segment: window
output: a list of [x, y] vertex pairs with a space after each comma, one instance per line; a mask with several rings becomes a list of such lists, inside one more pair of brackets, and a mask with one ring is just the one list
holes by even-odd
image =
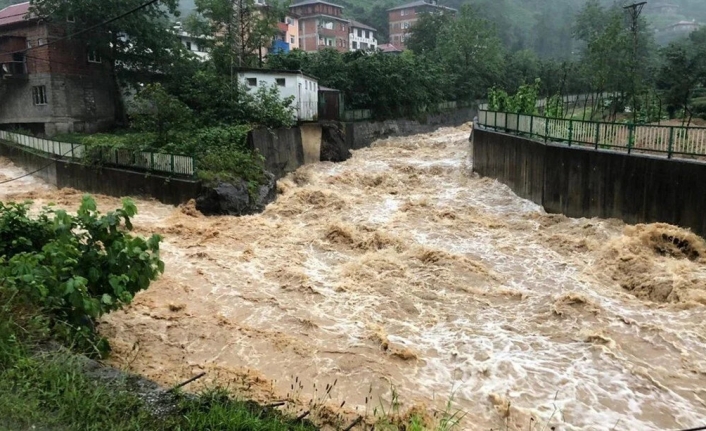
[[403, 16], [404, 16], [408, 15], [408, 11], [407, 9], [403, 9], [400, 11], [400, 15]]
[[34, 105], [47, 105], [47, 99], [46, 86], [42, 85], [43, 86], [36, 86], [32, 87], [32, 92]]
[[27, 42], [27, 48], [32, 48], [32, 45], [31, 40], [28, 39]]
[[327, 45], [329, 46], [333, 46], [333, 44], [332, 39], [328, 39], [327, 41]]
[[253, 87], [257, 86], [257, 78], [247, 78], [247, 82], [249, 86]]
[[187, 49], [187, 50], [191, 51], [192, 49], [192, 45], [190, 41], [185, 41], [185, 45]]
[[410, 28], [410, 22], [404, 22], [403, 24], [403, 28], [406, 29]]
[[293, 37], [290, 37], [290, 44], [293, 44], [291, 45], [295, 44], [295, 37], [291, 36]]
[[286, 79], [284, 78], [277, 78], [276, 81], [277, 85], [283, 87], [287, 86], [286, 85]]
[[95, 50], [92, 50], [88, 52], [88, 62], [93, 63], [100, 63], [102, 62], [102, 58], [101, 58], [99, 53]]
[[358, 37], [362, 37], [362, 31], [361, 29], [357, 29], [357, 33]]
[[357, 42], [353, 41], [355, 42], [352, 42], [352, 49], [357, 49], [358, 47], [358, 46]]
[[308, 90], [309, 88], [308, 84], [310, 83], [306, 80], [305, 81], [305, 90]]
[[47, 40], [43, 38], [39, 38], [38, 40], [37, 38], [37, 46], [41, 46], [46, 45], [47, 41]]

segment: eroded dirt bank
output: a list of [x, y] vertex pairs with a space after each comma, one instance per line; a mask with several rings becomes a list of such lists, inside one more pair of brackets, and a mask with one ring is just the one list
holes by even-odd
[[[112, 340], [115, 364], [170, 385], [203, 370], [263, 401], [291, 397], [325, 399], [326, 384], [334, 384], [330, 404], [361, 412], [370, 411], [396, 387], [403, 402], [440, 410], [453, 393], [455, 406], [466, 412], [464, 429], [528, 428], [531, 416], [567, 430], [624, 429], [670, 429], [694, 426], [706, 413], [706, 243], [696, 235], [664, 224], [629, 227], [616, 220], [576, 220], [546, 213], [494, 181], [471, 176], [466, 129], [444, 129], [434, 134], [380, 141], [343, 164], [324, 163], [305, 167], [280, 183], [280, 197], [263, 214], [240, 218], [227, 217], [205, 218], [189, 206], [176, 208], [138, 199], [140, 214], [135, 223], [143, 233], [158, 232], [165, 236], [163, 255], [168, 272], [127, 309], [105, 317], [100, 330]], [[76, 208], [81, 194], [71, 190], [57, 191], [30, 178], [0, 186], [0, 200], [29, 200]], [[6, 161], [0, 161], [0, 179], [22, 173]], [[100, 208], [106, 211], [120, 204], [118, 199], [99, 197]]]

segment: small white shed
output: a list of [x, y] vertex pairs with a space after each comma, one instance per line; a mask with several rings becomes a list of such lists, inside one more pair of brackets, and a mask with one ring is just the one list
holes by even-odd
[[238, 72], [239, 80], [247, 87], [254, 90], [262, 86], [271, 86], [276, 85], [283, 100], [288, 97], [294, 96], [294, 102], [293, 104], [296, 109], [296, 119], [299, 121], [317, 121], [318, 117], [318, 79], [299, 71], [291, 71], [264, 69], [240, 69]]

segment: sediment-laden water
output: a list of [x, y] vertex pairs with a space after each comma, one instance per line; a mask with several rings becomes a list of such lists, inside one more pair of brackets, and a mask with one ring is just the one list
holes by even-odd
[[[433, 134], [382, 140], [343, 163], [308, 165], [279, 183], [279, 199], [260, 216], [203, 218], [190, 204], [177, 208], [139, 199], [138, 233], [162, 233], [166, 274], [124, 310], [106, 317], [99, 327], [114, 347], [113, 362], [169, 386], [206, 369], [209, 381], [223, 382], [259, 400], [314, 399], [329, 407], [316, 409], [317, 420], [334, 424], [341, 401], [348, 418], [390, 402], [392, 386], [404, 406], [440, 412], [451, 398], [454, 408], [465, 413], [462, 429], [542, 429], [546, 424], [562, 430], [654, 430], [696, 426], [706, 415], [706, 242], [687, 231], [663, 224], [628, 226], [617, 220], [574, 219], [548, 214], [497, 182], [471, 175], [466, 128], [441, 130]], [[0, 186], [1, 200], [26, 200], [77, 208], [81, 194], [72, 190], [56, 190], [30, 177]], [[23, 173], [7, 161], [0, 161], [0, 181]], [[119, 206], [119, 199], [98, 197], [100, 208], [106, 210]]]

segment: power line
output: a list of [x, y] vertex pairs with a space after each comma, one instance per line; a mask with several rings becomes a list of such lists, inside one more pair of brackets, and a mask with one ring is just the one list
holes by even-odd
[[146, 3], [140, 5], [115, 17], [69, 35], [60, 38], [49, 40], [44, 45], [29, 47], [24, 49], [12, 52], [6, 52], [0, 53], [0, 55], [11, 55], [21, 53], [25, 53], [28, 51], [73, 38], [77, 36], [96, 29], [114, 22], [123, 18], [140, 10], [150, 6], [160, 1], [161, 0], [151, 0]]

